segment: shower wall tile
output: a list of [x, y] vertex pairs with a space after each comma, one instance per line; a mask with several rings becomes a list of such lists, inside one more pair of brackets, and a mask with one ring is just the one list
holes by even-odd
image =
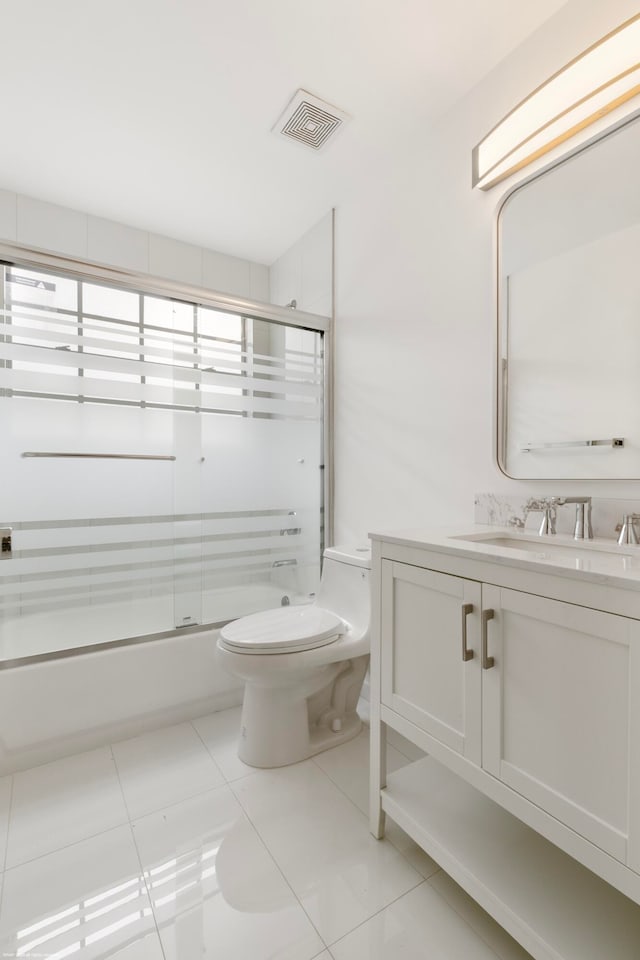
[[302, 251], [299, 243], [287, 251], [270, 267], [270, 279], [271, 301], [281, 306], [287, 305], [294, 298], [299, 308], [302, 308], [303, 300], [302, 275]]
[[251, 262], [250, 265], [251, 276], [250, 281], [250, 294], [251, 298], [264, 302], [270, 302], [269, 271], [268, 266], [262, 264]]
[[138, 272], [149, 272], [149, 234], [145, 231], [130, 227], [111, 220], [88, 216], [88, 258], [94, 261]]
[[296, 300], [298, 309], [326, 316], [330, 316], [332, 303], [332, 258], [333, 236], [333, 212], [329, 213], [304, 234], [296, 243], [271, 265], [270, 274], [271, 301], [281, 305], [287, 305], [292, 299]]
[[17, 224], [16, 239], [20, 243], [58, 253], [67, 254], [83, 258], [87, 256], [87, 215], [71, 209], [26, 196], [17, 195]]
[[270, 303], [270, 268], [265, 265], [190, 244], [160, 234], [151, 234], [145, 230], [31, 197], [0, 189], [0, 240], [15, 242], [31, 247], [90, 260], [98, 264], [104, 264], [207, 288], [222, 293]]
[[4, 240], [15, 241], [17, 232], [17, 198], [15, 194], [4, 190], [0, 190], [0, 240]]
[[149, 272], [153, 275], [173, 279], [188, 284], [201, 286], [203, 271], [203, 249], [165, 236], [151, 233], [149, 237]]
[[249, 261], [208, 250], [203, 250], [202, 281], [204, 286], [216, 291], [225, 292], [241, 297], [247, 298], [251, 297], [251, 265]]

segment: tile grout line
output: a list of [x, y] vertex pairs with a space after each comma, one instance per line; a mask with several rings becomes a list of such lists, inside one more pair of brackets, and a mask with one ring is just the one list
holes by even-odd
[[127, 816], [127, 824], [135, 852], [136, 857], [140, 870], [140, 876], [144, 884], [156, 934], [162, 957], [166, 960], [166, 956], [161, 936], [157, 917], [154, 908], [150, 889], [144, 869], [136, 840], [132, 822], [116, 759], [113, 750], [113, 746], [111, 743], [109, 747], [124, 805]]
[[315, 958], [322, 956], [322, 952], [328, 949], [328, 945], [311, 918], [287, 878], [278, 862], [255, 824], [243, 806], [236, 794], [231, 785], [229, 785], [243, 815], [251, 826], [261, 844], [291, 893], [323, 945], [323, 949], [320, 953], [315, 955]]
[[426, 879], [422, 878], [419, 882], [383, 906], [343, 935], [331, 943], [327, 949], [330, 949], [338, 944], [343, 940], [381, 914], [409, 894], [428, 882]]
[[[27, 864], [36, 862], [38, 860], [79, 844], [103, 835], [124, 826], [128, 823], [128, 815], [125, 803], [125, 814], [127, 814], [127, 819], [91, 833], [86, 836], [75, 839], [69, 842], [37, 854], [12, 865], [8, 866], [9, 848], [9, 828], [7, 832], [7, 844], [6, 849], [4, 875]], [[14, 786], [15, 780], [12, 784], [11, 795], [11, 812], [13, 812]], [[32, 769], [38, 769], [41, 765], [18, 772], [19, 773], [25, 773]], [[97, 748], [100, 750], [110, 750], [110, 746]], [[76, 755], [69, 755], [74, 757], [82, 754]], [[18, 776], [15, 773], [13, 777]], [[50, 761], [54, 763], [58, 761]]]
[[204, 747], [218, 772], [227, 786], [230, 783], [222, 770], [218, 764], [211, 750], [193, 722], [193, 720], [189, 720], [188, 722], [194, 731], [196, 735]]
[[[9, 854], [9, 831], [11, 824], [11, 815], [7, 823], [7, 841], [5, 853], [3, 875], [9, 873], [28, 863], [33, 863], [60, 851], [103, 835], [126, 825], [130, 821], [126, 803], [124, 803], [126, 819], [99, 830], [64, 844], [59, 847], [54, 847], [50, 850], [46, 850], [35, 855], [8, 866]], [[109, 743], [107, 746], [97, 747], [93, 750], [82, 750], [78, 753], [70, 754], [66, 757], [60, 757], [56, 760], [50, 760], [43, 764], [38, 763], [33, 767], [28, 767], [24, 770], [20, 770], [12, 775], [9, 813], [12, 814], [15, 788], [15, 778], [22, 773], [28, 773], [32, 770], [37, 770], [44, 766], [81, 756], [86, 753], [92, 753], [100, 751], [109, 752], [113, 761], [113, 752]]]
[[6, 884], [4, 880], [6, 873], [6, 866], [9, 849], [9, 838], [14, 788], [14, 776], [12, 773], [9, 791], [9, 800], [7, 810], [7, 824], [5, 842], [5, 848], [2, 866], [2, 870], [0, 873], [0, 878], [2, 882], [0, 886], [0, 919], [2, 919], [2, 909]]
[[[354, 807], [365, 820], [368, 828], [369, 822], [368, 816], [358, 805], [342, 788], [339, 783], [335, 780], [315, 761], [315, 757], [310, 757], [317, 769], [324, 774], [327, 778]], [[429, 879], [423, 876], [419, 870], [412, 864], [408, 856], [387, 836], [380, 838], [386, 840], [406, 862], [416, 874], [422, 878], [423, 881]], [[440, 871], [439, 867], [431, 876]]]
[[10, 775], [9, 799], [7, 809], [7, 825], [5, 843], [5, 848], [2, 866], [2, 873], [6, 872], [6, 868], [9, 846], [9, 838], [11, 818], [13, 802], [14, 786], [14, 775]]
[[[498, 953], [485, 936], [478, 925], [478, 927], [466, 918], [461, 911], [438, 890], [431, 882], [436, 874], [424, 881], [430, 885], [430, 887], [447, 906], [454, 911], [459, 918], [483, 941], [487, 947], [495, 956], [497, 960], [506, 960], [501, 953]], [[530, 957], [526, 950], [513, 938], [519, 949], [523, 950], [526, 958]], [[462, 887], [460, 889], [472, 900], [474, 904], [483, 909]], [[488, 914], [487, 914], [492, 922], [498, 923]], [[505, 928], [499, 928], [509, 935]], [[447, 873], [441, 870], [437, 872]], [[529, 960], [535, 960], [532, 956]]]
[[[163, 803], [160, 807], [149, 809], [137, 815], [132, 819], [125, 797], [124, 801], [129, 823], [133, 823], [133, 819], [138, 820], [157, 813], [181, 803], [195, 798], [204, 794], [230, 786], [230, 782], [226, 780], [222, 772], [205, 744], [204, 745], [214, 765], [224, 782], [214, 786], [208, 786], [197, 790], [178, 799]], [[125, 741], [118, 741], [110, 745], [111, 752], [116, 769], [120, 786], [123, 796], [125, 796], [121, 781], [120, 775], [116, 758], [112, 748], [118, 744]], [[156, 728], [162, 730], [167, 728]]]

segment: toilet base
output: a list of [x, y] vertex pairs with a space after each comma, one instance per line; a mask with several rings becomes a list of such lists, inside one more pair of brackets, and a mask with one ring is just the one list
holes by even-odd
[[368, 655], [353, 660], [334, 663], [311, 672], [305, 683], [300, 680], [291, 686], [264, 684], [248, 681], [245, 686], [238, 751], [239, 758], [248, 765], [260, 768], [280, 767], [301, 761], [354, 738], [362, 730], [362, 722], [355, 709], [369, 661]]
[[238, 749], [238, 756], [245, 764], [258, 768], [272, 768], [289, 765], [301, 761], [354, 738], [361, 732], [363, 724], [356, 711], [344, 717], [339, 731], [334, 731], [329, 727], [319, 726], [310, 732], [303, 742], [296, 738], [294, 743], [281, 744], [274, 748], [273, 741], [269, 738], [268, 750], [263, 747], [261, 736], [256, 744], [256, 738], [251, 736], [251, 729], [245, 725], [244, 710]]

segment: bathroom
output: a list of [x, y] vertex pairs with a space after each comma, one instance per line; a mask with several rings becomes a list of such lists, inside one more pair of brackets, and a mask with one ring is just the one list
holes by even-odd
[[[72, 125], [73, 102], [82, 90], [38, 78], [34, 50], [53, 71], [59, 43], [67, 69], [87, 70], [98, 52], [84, 32], [84, 4], [69, 2], [67, 23], [78, 17], [78, 31], [63, 31], [47, 4], [27, 2], [4, 13], [16, 42], [2, 58], [8, 90], [18, 77], [15, 121], [33, 111], [28, 162], [17, 134], [0, 169], [0, 240], [27, 248], [132, 272], [281, 309], [295, 300], [298, 311], [326, 318], [335, 307], [331, 463], [326, 459], [332, 515], [325, 516], [326, 543], [363, 543], [371, 531], [473, 523], [477, 494], [491, 493], [519, 506], [534, 497], [587, 495], [594, 499], [594, 520], [610, 522], [612, 543], [622, 507], [640, 500], [636, 480], [514, 480], [501, 473], [495, 457], [495, 218], [500, 199], [519, 175], [485, 192], [471, 187], [471, 151], [503, 116], [572, 58], [638, 12], [637, 3], [548, 0], [513, 12], [505, 1], [480, 12], [461, 2], [436, 36], [426, 25], [424, 4], [409, 1], [397, 9], [331, 3], [317, 19], [318, 48], [313, 58], [294, 42], [295, 4], [278, 4], [280, 21], [251, 4], [251, 30], [233, 32], [236, 57], [279, 65], [285, 74], [261, 101], [264, 129], [269, 131], [297, 86], [307, 87], [351, 116], [325, 153], [310, 157], [296, 144], [279, 144], [270, 151], [299, 171], [304, 194], [288, 213], [258, 201], [254, 189], [214, 191], [198, 206], [173, 172], [193, 162], [191, 148], [177, 138], [204, 124], [196, 102], [189, 102], [172, 137], [149, 139], [163, 189], [145, 181], [144, 169], [135, 170], [140, 206], [118, 195], [118, 176], [132, 164], [125, 151], [110, 154], [113, 184], [105, 173], [91, 185], [90, 159], [75, 184], [61, 175], [62, 157], [42, 158], [42, 145], [67, 137], [81, 155], [105, 145], [84, 143], [82, 124]], [[0, 672], [0, 731], [13, 760], [0, 770], [2, 782], [14, 781], [0, 796], [0, 811], [16, 808], [18, 779], [44, 765], [91, 753], [168, 728], [237, 710], [242, 690], [217, 670], [211, 637], [188, 627], [178, 643], [173, 637], [114, 649], [111, 654], [54, 659]], [[385, 848], [373, 848], [365, 869], [388, 884], [374, 901], [354, 895], [340, 921], [325, 927], [300, 906], [302, 888], [315, 895], [300, 863], [277, 857], [282, 899], [306, 943], [261, 954], [258, 914], [278, 919], [278, 897], [261, 902], [258, 890], [236, 888], [238, 923], [248, 940], [220, 939], [230, 957], [290, 956], [291, 960], [385, 957], [379, 924], [392, 903], [428, 885], [419, 850], [396, 838], [414, 862], [406, 867]], [[82, 956], [201, 956], [205, 950], [170, 942], [172, 919], [142, 920], [139, 942], [113, 935], [108, 954], [73, 947]], [[456, 956], [527, 956], [460, 895], [452, 911], [466, 923]], [[0, 943], [5, 946], [23, 872], [25, 888], [34, 888], [34, 865], [52, 855], [50, 847], [19, 857], [5, 859], [0, 906]], [[198, 48], [185, 74], [192, 84], [207, 78], [202, 61], [215, 50], [214, 39], [190, 34], [174, 3], [164, 3], [158, 29], [173, 64], [172, 38]], [[163, 71], [155, 93], [144, 85], [135, 104], [109, 104], [102, 122], [124, 137], [136, 114], [177, 105], [170, 71]], [[345, 807], [334, 782], [341, 781], [348, 796], [353, 756], [345, 743], [343, 759], [311, 761], [314, 786], [332, 810]], [[142, 4], [150, 19], [131, 22], [127, 6], [118, 2], [99, 29], [112, 44], [122, 43], [122, 23], [128, 24], [130, 43], [152, 27], [152, 4]], [[18, 919], [22, 930], [48, 915], [72, 909], [70, 897], [28, 905]], [[122, 823], [107, 818], [99, 830], [64, 834], [59, 844], [97, 842]], [[347, 68], [355, 38], [368, 57], [368, 90]], [[217, 766], [250, 791], [226, 740]], [[256, 791], [257, 816], [281, 795], [268, 777]], [[311, 796], [294, 768], [282, 774], [292, 795]], [[221, 786], [213, 773], [184, 797], [172, 796], [165, 806]], [[381, 94], [397, 107], [381, 129], [374, 123]], [[127, 46], [122, 78], [138, 89], [135, 59]], [[341, 181], [333, 167], [342, 148], [355, 150]], [[193, 911], [183, 911], [182, 943], [199, 922]], [[285, 500], [282, 530], [310, 525], [286, 517], [297, 506]], [[262, 846], [253, 844], [266, 878], [276, 876]], [[61, 935], [57, 947], [31, 947], [50, 956], [76, 942]], [[290, 185], [282, 177], [271, 188], [281, 205]], [[322, 887], [320, 913], [331, 913], [331, 887]], [[130, 817], [155, 817], [160, 807], [142, 805]], [[317, 587], [317, 582], [293, 583], [293, 594], [312, 592]], [[213, 738], [216, 721], [209, 719], [198, 735]], [[281, 567], [286, 596], [293, 566]], [[398, 740], [389, 752], [400, 763], [403, 743]], [[77, 894], [98, 897], [106, 882]], [[257, 95], [254, 84], [241, 92], [245, 102]], [[296, 537], [275, 534], [285, 547]], [[387, 90], [376, 87], [383, 69]], [[62, 97], [71, 109], [55, 112]], [[450, 86], [441, 90], [439, 71]]]

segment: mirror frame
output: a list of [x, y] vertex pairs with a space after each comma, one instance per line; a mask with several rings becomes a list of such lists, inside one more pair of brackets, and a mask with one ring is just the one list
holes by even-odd
[[500, 199], [494, 215], [494, 271], [495, 293], [495, 343], [494, 366], [494, 400], [495, 404], [494, 429], [494, 456], [500, 472], [509, 479], [523, 482], [568, 481], [574, 480], [627, 482], [636, 480], [640, 477], [560, 477], [556, 476], [534, 477], [514, 477], [507, 471], [506, 452], [508, 417], [508, 371], [501, 347], [504, 332], [503, 311], [505, 307], [502, 274], [502, 213], [508, 201], [518, 192], [554, 170], [562, 166], [622, 129], [640, 120], [640, 106], [617, 121], [584, 140], [562, 155], [534, 171], [530, 175], [514, 184]]

